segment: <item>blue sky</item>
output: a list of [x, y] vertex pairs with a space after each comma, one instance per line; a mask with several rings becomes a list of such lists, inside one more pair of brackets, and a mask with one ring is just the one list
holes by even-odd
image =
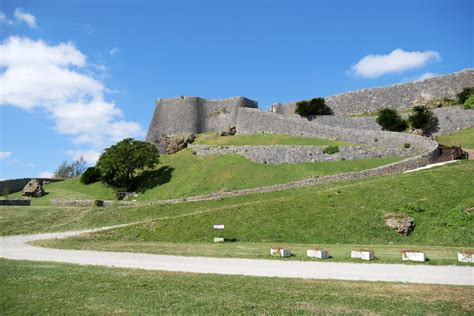
[[102, 149], [122, 138], [130, 136], [142, 139], [151, 119], [156, 99], [186, 95], [219, 98], [241, 95], [257, 100], [263, 110], [273, 103], [330, 95], [351, 90], [403, 82], [473, 67], [474, 1], [254, 1], [57, 1], [0, 1], [0, 178], [32, 177], [52, 173], [63, 160], [71, 160], [82, 154], [92, 163]]

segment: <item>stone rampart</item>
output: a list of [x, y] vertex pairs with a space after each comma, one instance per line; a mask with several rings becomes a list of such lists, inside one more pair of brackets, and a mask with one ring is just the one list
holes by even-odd
[[158, 99], [156, 105], [155, 112], [146, 137], [146, 141], [153, 143], [163, 134], [173, 134], [190, 133], [195, 134], [210, 131], [223, 131], [235, 125], [238, 108], [258, 108], [258, 103], [249, 99], [242, 97], [235, 97], [217, 100], [209, 100], [197, 97], [178, 97], [170, 99]]
[[[425, 100], [436, 99], [445, 97], [452, 98], [464, 88], [474, 86], [474, 69], [466, 69], [456, 73], [430, 78], [424, 80], [375, 88], [363, 89], [352, 92], [348, 92], [333, 96], [329, 96], [325, 98], [327, 105], [331, 108], [335, 115], [347, 115], [374, 112], [383, 108], [406, 109], [412, 107], [414, 102], [421, 99]], [[294, 114], [297, 101], [286, 103], [278, 103], [271, 106], [269, 111], [275, 113], [289, 115]]]
[[195, 154], [203, 156], [217, 154], [234, 154], [242, 156], [252, 161], [259, 163], [277, 164], [294, 163], [319, 162], [326, 161], [346, 160], [402, 156], [407, 156], [415, 154], [412, 149], [400, 148], [369, 147], [349, 146], [339, 146], [339, 152], [331, 154], [327, 154], [323, 152], [325, 147], [315, 146], [276, 145], [246, 146], [222, 146], [200, 145], [189, 145]]
[[42, 181], [44, 182], [42, 183], [63, 181], [63, 179], [45, 178], [22, 178], [18, 179], [13, 179], [0, 181], [0, 194], [4, 194], [5, 193], [5, 189], [7, 189], [8, 193], [13, 193], [17, 192], [22, 191], [24, 187], [29, 181], [33, 179], [37, 179]]

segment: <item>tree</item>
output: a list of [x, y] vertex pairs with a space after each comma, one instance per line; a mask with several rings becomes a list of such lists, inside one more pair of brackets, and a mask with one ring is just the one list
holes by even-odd
[[404, 131], [407, 127], [407, 123], [402, 118], [396, 110], [388, 108], [386, 108], [379, 111], [377, 115], [376, 121], [382, 128], [384, 130], [400, 132]]
[[94, 183], [100, 181], [101, 177], [101, 174], [99, 169], [95, 167], [88, 167], [85, 172], [81, 175], [81, 180], [80, 178], [81, 183], [86, 184], [86, 185]]
[[85, 159], [81, 156], [80, 158], [70, 163], [66, 161], [65, 161], [59, 165], [57, 169], [54, 173], [54, 177], [57, 178], [70, 178], [75, 177], [80, 175], [85, 171], [87, 163], [86, 163]]
[[332, 113], [331, 109], [325, 104], [325, 99], [323, 98], [314, 98], [308, 101], [300, 101], [296, 103], [296, 106], [295, 113], [303, 117], [309, 117], [319, 115], [331, 115]]
[[466, 102], [471, 95], [474, 95], [474, 87], [469, 87], [471, 88], [464, 88], [461, 92], [457, 94], [457, 99], [458, 103], [462, 105], [463, 104]]
[[101, 174], [101, 180], [112, 187], [118, 190], [124, 190], [130, 192], [137, 188], [141, 173], [155, 168], [159, 162], [159, 154], [157, 148], [152, 144], [145, 142], [136, 140], [132, 138], [127, 138], [106, 149], [99, 159], [96, 166], [99, 170]]
[[412, 128], [419, 129], [426, 133], [431, 131], [437, 127], [438, 123], [438, 119], [434, 113], [431, 110], [424, 106], [415, 106], [412, 111], [412, 114], [409, 116], [408, 121]]

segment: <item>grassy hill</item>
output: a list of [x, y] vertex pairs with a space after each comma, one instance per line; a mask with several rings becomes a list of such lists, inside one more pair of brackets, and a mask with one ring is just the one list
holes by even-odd
[[460, 146], [465, 149], [469, 149], [474, 150], [474, 128], [468, 128], [449, 134], [445, 135], [441, 135], [437, 137], [437, 141], [442, 144], [450, 146]]
[[[199, 156], [193, 155], [191, 150], [184, 150], [172, 155], [164, 155], [160, 157], [162, 171], [157, 179], [155, 186], [139, 194], [137, 201], [146, 201], [158, 199], [168, 199], [213, 193], [217, 191], [227, 191], [289, 182], [311, 176], [319, 175], [320, 176], [368, 169], [401, 160], [400, 157], [377, 158], [369, 159], [325, 162], [275, 165], [259, 164], [237, 155], [221, 155]], [[34, 205], [48, 205], [51, 199], [59, 198], [66, 199], [72, 198], [83, 199], [115, 199], [114, 191], [100, 183], [85, 185], [80, 182], [79, 177], [46, 185], [45, 189], [48, 193], [45, 197], [32, 200]]]

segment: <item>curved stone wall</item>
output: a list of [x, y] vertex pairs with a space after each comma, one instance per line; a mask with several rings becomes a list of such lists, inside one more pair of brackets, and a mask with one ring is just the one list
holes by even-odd
[[[376, 111], [383, 108], [387, 108], [404, 109], [411, 108], [416, 100], [425, 99], [425, 100], [436, 99], [445, 97], [454, 98], [464, 87], [474, 87], [474, 69], [466, 69], [455, 73], [413, 82], [398, 84], [377, 88], [372, 88], [359, 90], [326, 97], [326, 103], [333, 111], [335, 115], [345, 115], [367, 113]], [[294, 114], [297, 101], [286, 103], [277, 103], [271, 106], [269, 111], [274, 113], [288, 115]]]
[[193, 133], [194, 134], [209, 131], [221, 131], [234, 126], [236, 121], [237, 109], [242, 107], [253, 108], [258, 108], [258, 103], [249, 99], [242, 97], [235, 97], [217, 100], [209, 100], [197, 97], [178, 97], [170, 99], [158, 99], [156, 105], [155, 112], [146, 137], [146, 141], [153, 143], [163, 134]]
[[397, 148], [371, 147], [347, 146], [339, 146], [339, 152], [332, 154], [325, 154], [323, 151], [325, 147], [317, 146], [276, 145], [244, 146], [223, 146], [201, 145], [191, 145], [187, 147], [192, 149], [195, 154], [202, 156], [218, 154], [237, 154], [257, 163], [274, 164], [285, 164], [329, 161], [362, 159], [401, 156], [409, 156], [414, 154], [413, 149]]

